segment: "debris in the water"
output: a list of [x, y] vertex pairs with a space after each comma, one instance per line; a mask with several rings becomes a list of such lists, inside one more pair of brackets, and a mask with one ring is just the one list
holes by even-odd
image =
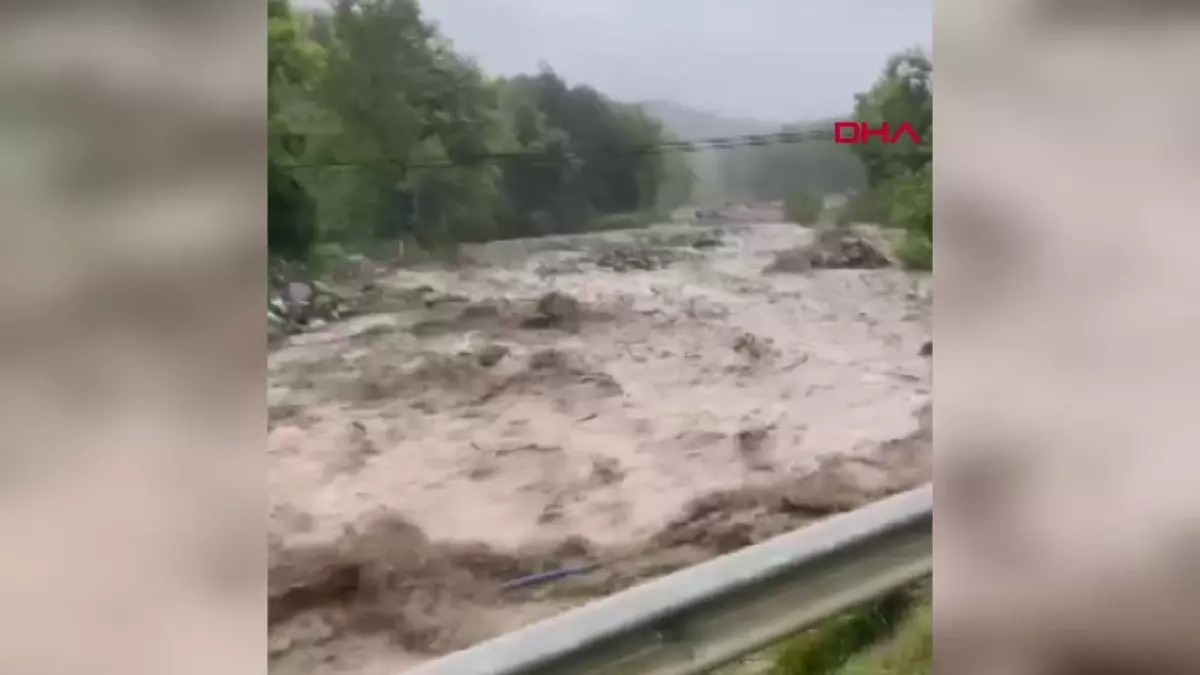
[[597, 570], [600, 566], [597, 562], [585, 565], [568, 568], [564, 568], [520, 577], [504, 583], [501, 589], [512, 590], [541, 584], [587, 573]]
[[537, 315], [526, 318], [522, 323], [525, 328], [557, 328], [570, 331], [578, 330], [582, 313], [581, 305], [574, 297], [557, 291], [553, 291], [542, 296], [536, 306]]
[[489, 344], [481, 349], [476, 355], [477, 362], [482, 366], [486, 368], [490, 368], [500, 362], [510, 351], [508, 347], [500, 344]]

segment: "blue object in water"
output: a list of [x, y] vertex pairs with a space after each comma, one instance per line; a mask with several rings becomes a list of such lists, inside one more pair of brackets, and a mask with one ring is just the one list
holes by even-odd
[[501, 586], [505, 590], [512, 590], [541, 584], [591, 572], [599, 568], [599, 564], [593, 563], [577, 567], [565, 568], [524, 576], [506, 582]]

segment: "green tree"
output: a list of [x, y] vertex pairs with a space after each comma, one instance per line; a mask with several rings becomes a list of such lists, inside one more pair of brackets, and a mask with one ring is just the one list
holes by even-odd
[[503, 235], [510, 237], [547, 234], [579, 227], [593, 216], [583, 188], [582, 175], [583, 159], [574, 155], [572, 139], [564, 129], [552, 125], [544, 107], [539, 88], [559, 86], [559, 81], [521, 76], [499, 82], [502, 105], [509, 128], [509, 139], [501, 148], [513, 155], [502, 163], [505, 201], [501, 206]]
[[670, 186], [681, 204], [690, 192], [691, 169], [681, 157], [673, 159], [653, 150], [666, 139], [660, 122], [638, 107], [614, 102], [590, 87], [571, 86], [547, 66], [535, 76], [517, 76], [501, 83], [501, 98], [509, 126], [509, 146], [521, 154], [503, 163], [507, 201], [505, 231], [519, 234], [579, 231], [603, 215], [660, 209], [665, 186]]
[[343, 169], [306, 173], [310, 190], [319, 197], [323, 238], [357, 243], [413, 236], [428, 242], [461, 234], [464, 238], [485, 238], [498, 178], [495, 168], [472, 167], [459, 171], [435, 173], [419, 166], [459, 162], [488, 153], [488, 135], [495, 102], [475, 67], [453, 51], [422, 18], [413, 0], [339, 0], [329, 15], [313, 22], [313, 31], [326, 53], [324, 72], [307, 106], [313, 127], [308, 156], [314, 164], [347, 164]]
[[283, 113], [285, 92], [309, 88], [320, 69], [320, 49], [304, 40], [302, 20], [292, 12], [287, 0], [268, 0], [268, 243], [271, 254], [297, 258], [306, 256], [317, 240], [314, 200], [288, 167], [305, 151], [305, 137], [289, 124]]
[[905, 230], [905, 240], [900, 252], [903, 259], [910, 267], [926, 269], [932, 267], [933, 217], [932, 200], [933, 84], [932, 62], [921, 50], [909, 50], [889, 57], [880, 77], [870, 89], [856, 97], [855, 119], [877, 127], [886, 121], [893, 129], [904, 123], [911, 125], [922, 139], [920, 145], [907, 142], [885, 143], [878, 139], [852, 146], [867, 168], [870, 192], [866, 197], [891, 225]]
[[272, 243], [296, 256], [320, 243], [369, 248], [373, 242], [410, 238], [426, 246], [583, 230], [602, 216], [648, 211], [681, 203], [690, 195], [692, 175], [686, 159], [650, 152], [666, 138], [660, 122], [638, 107], [621, 104], [586, 86], [568, 84], [548, 67], [533, 75], [493, 80], [458, 52], [422, 16], [416, 0], [337, 0], [329, 13], [294, 13], [285, 0], [270, 0], [269, 74], [271, 221]]
[[887, 122], [893, 130], [906, 123], [911, 125], [923, 141], [919, 146], [903, 140], [895, 143], [886, 143], [877, 137], [851, 147], [866, 166], [869, 181], [874, 187], [897, 175], [919, 170], [932, 161], [933, 122], [933, 104], [932, 64], [927, 54], [916, 48], [890, 56], [879, 78], [868, 91], [857, 95], [853, 118], [875, 127]]

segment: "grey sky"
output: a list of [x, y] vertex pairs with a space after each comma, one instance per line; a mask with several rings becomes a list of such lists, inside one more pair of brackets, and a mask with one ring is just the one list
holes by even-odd
[[[664, 99], [724, 115], [786, 121], [849, 113], [854, 93], [865, 89], [875, 79], [888, 54], [907, 47], [931, 45], [933, 0], [420, 0], [426, 15], [436, 21], [459, 50], [476, 58], [485, 70], [499, 74], [531, 72], [544, 60], [569, 81], [587, 83], [616, 98], [631, 101]], [[298, 6], [321, 6], [323, 0], [300, 0]]]

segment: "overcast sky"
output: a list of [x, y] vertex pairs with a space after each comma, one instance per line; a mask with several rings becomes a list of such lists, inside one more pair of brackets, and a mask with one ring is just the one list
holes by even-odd
[[[569, 81], [588, 83], [615, 98], [632, 101], [663, 99], [725, 115], [783, 122], [849, 113], [853, 95], [874, 81], [888, 54], [910, 46], [931, 46], [932, 0], [420, 0], [424, 10], [461, 51], [476, 58], [485, 70], [499, 75], [533, 71], [544, 60]], [[326, 6], [324, 0], [294, 0], [298, 6]]]

